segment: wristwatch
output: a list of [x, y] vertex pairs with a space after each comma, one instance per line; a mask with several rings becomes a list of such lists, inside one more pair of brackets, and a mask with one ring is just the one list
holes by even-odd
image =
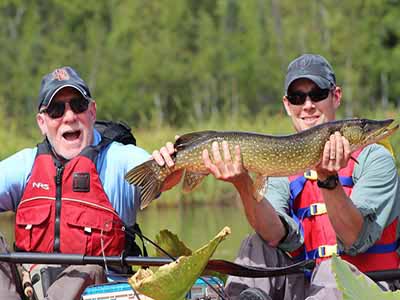
[[339, 179], [338, 174], [334, 174], [327, 177], [326, 179], [322, 181], [318, 179], [317, 182], [318, 187], [330, 190], [332, 190], [336, 188], [339, 182]]

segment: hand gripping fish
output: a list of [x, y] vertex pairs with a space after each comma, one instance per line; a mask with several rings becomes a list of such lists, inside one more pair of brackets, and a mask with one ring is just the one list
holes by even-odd
[[291, 176], [313, 168], [321, 161], [325, 143], [329, 140], [330, 135], [337, 131], [349, 141], [352, 152], [362, 147], [379, 141], [387, 137], [396, 131], [400, 125], [393, 123], [394, 119], [381, 120], [353, 119], [328, 122], [298, 133], [284, 136], [275, 136], [249, 132], [229, 131], [201, 131], [186, 134], [177, 139], [174, 146], [176, 151], [173, 157], [175, 165], [171, 168], [165, 166], [159, 166], [155, 160], [150, 160], [141, 164], [127, 172], [125, 178], [128, 182], [141, 188], [141, 209], [145, 208], [152, 200], [160, 194], [160, 190], [165, 179], [172, 173], [181, 169], [185, 169], [183, 189], [186, 193], [192, 191], [209, 173], [203, 162], [202, 153], [205, 148], [210, 154], [212, 142], [218, 142], [220, 149], [223, 141], [228, 142], [229, 150], [233, 153], [235, 145], [240, 145], [243, 166], [250, 172], [254, 172], [257, 176], [254, 189], [258, 191], [258, 195], [264, 195], [267, 177], [284, 176]]

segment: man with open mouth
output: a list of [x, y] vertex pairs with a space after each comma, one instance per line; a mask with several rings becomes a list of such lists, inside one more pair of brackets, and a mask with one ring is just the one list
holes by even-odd
[[[67, 66], [59, 68], [43, 77], [39, 93], [36, 118], [38, 126], [45, 139], [34, 148], [24, 149], [0, 162], [0, 211], [16, 211], [15, 238], [16, 251], [33, 252], [80, 254], [95, 256], [105, 255], [118, 256], [123, 252], [129, 255], [141, 255], [141, 249], [135, 243], [133, 234], [139, 230], [136, 221], [136, 213], [140, 203], [140, 191], [125, 181], [124, 176], [127, 171], [151, 157], [146, 151], [136, 146], [129, 127], [122, 123], [108, 122], [96, 123], [96, 102], [92, 97], [88, 86], [73, 68]], [[88, 285], [106, 282], [105, 274], [102, 267], [93, 265], [60, 267], [37, 265], [23, 265], [22, 272], [32, 278], [32, 282], [25, 282], [26, 294], [35, 294], [36, 299], [79, 299], [82, 292]], [[12, 282], [10, 266], [2, 262], [0, 266], [0, 299], [20, 299], [20, 287]], [[0, 236], [0, 250], [7, 251], [4, 239]], [[30, 289], [31, 283], [35, 289]]]

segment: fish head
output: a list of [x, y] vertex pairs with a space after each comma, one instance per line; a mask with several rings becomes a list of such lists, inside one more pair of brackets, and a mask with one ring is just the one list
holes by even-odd
[[393, 119], [380, 120], [358, 119], [354, 119], [352, 120], [345, 120], [342, 126], [339, 131], [349, 142], [351, 146], [352, 150], [365, 146], [369, 144], [375, 143], [391, 135], [399, 128], [399, 124], [395, 124]]

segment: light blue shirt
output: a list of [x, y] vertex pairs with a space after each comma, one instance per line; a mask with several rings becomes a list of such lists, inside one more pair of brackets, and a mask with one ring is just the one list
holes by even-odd
[[[96, 165], [98, 173], [104, 189], [112, 205], [123, 221], [128, 225], [133, 225], [136, 220], [136, 214], [137, 210], [140, 205], [140, 193], [135, 186], [129, 184], [124, 178], [125, 174], [132, 168], [149, 159], [150, 155], [144, 150], [133, 145], [126, 145], [116, 142], [112, 142], [109, 146], [102, 150], [98, 156]], [[30, 177], [34, 161], [37, 151], [37, 147], [22, 150], [0, 162], [0, 212], [9, 211], [15, 211], [24, 192], [26, 184]], [[101, 140], [101, 134], [95, 129], [93, 145], [97, 145]]]

